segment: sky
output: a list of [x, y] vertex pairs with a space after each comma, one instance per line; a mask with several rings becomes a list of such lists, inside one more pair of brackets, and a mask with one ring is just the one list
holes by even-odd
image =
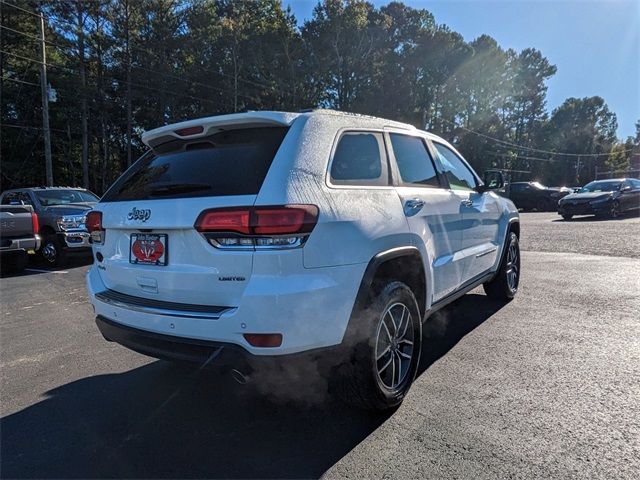
[[[635, 134], [635, 122], [640, 119], [640, 0], [402, 0], [406, 5], [429, 10], [439, 24], [445, 24], [469, 41], [483, 34], [492, 35], [504, 49], [512, 48], [518, 51], [529, 47], [538, 48], [557, 68], [557, 72], [548, 82], [547, 107], [550, 112], [569, 97], [601, 96], [618, 118], [618, 137], [622, 139]], [[317, 0], [282, 0], [285, 6], [290, 5], [299, 24], [310, 18]], [[387, 0], [368, 0], [378, 7], [387, 4]]]

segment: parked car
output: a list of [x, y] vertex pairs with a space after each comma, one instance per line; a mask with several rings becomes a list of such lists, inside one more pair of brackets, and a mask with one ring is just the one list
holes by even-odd
[[626, 212], [640, 209], [640, 180], [632, 178], [628, 179], [618, 179], [594, 181], [584, 186], [577, 192], [563, 198], [558, 204], [558, 213], [566, 220], [571, 220], [574, 215], [592, 215], [615, 218]]
[[481, 284], [491, 298], [511, 300], [518, 291], [520, 268], [518, 212], [512, 202], [491, 192], [453, 146], [440, 138], [398, 122], [332, 111], [317, 111], [300, 113], [253, 112], [205, 118], [162, 127], [145, 133], [141, 139], [150, 149], [107, 192], [86, 218], [96, 260], [85, 278], [98, 327], [106, 339], [154, 357], [205, 364], [231, 365], [241, 372], [267, 364], [312, 359], [337, 393], [348, 401], [369, 409], [386, 409], [400, 404], [416, 375], [421, 349], [423, 321], [433, 312]]
[[558, 200], [572, 192], [571, 188], [561, 187], [547, 187], [537, 182], [513, 182], [508, 185], [507, 192], [509, 198], [513, 201], [517, 208], [525, 210], [525, 211], [535, 209], [538, 211], [556, 211]]
[[89, 234], [85, 226], [86, 213], [94, 206], [99, 199], [96, 195], [86, 189], [66, 187], [35, 187], [9, 190], [2, 193], [1, 205], [28, 205], [32, 206], [39, 219], [39, 233], [42, 240], [39, 253], [45, 263], [51, 266], [62, 266], [66, 264], [67, 259], [70, 254], [90, 254]]
[[28, 260], [28, 254], [34, 254], [36, 250], [40, 247], [40, 239], [38, 235], [38, 217], [34, 212], [32, 207], [27, 205], [0, 205], [0, 261], [2, 265], [2, 270], [7, 272], [18, 273], [22, 272], [26, 267]]

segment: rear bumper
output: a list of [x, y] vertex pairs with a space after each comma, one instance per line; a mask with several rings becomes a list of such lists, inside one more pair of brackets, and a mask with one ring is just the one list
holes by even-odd
[[16, 239], [6, 239], [2, 241], [2, 245], [0, 248], [0, 253], [5, 254], [21, 252], [33, 253], [40, 248], [40, 239], [39, 234], [31, 237]]
[[[168, 301], [172, 293], [168, 290], [155, 295], [132, 292], [136, 296], [114, 293], [105, 285], [100, 274], [99, 267], [110, 268], [94, 264], [87, 274], [87, 290], [96, 315], [119, 325], [146, 332], [182, 339], [186, 342], [204, 342], [208, 345], [226, 344], [235, 346], [254, 356], [274, 356], [287, 355], [339, 345], [343, 340], [357, 293], [366, 265], [359, 264], [337, 267], [310, 269], [298, 275], [253, 275], [243, 294], [239, 305], [205, 308], [201, 305], [176, 304]], [[244, 334], [282, 334], [282, 344], [278, 347], [255, 347], [246, 341]]]
[[253, 355], [240, 346], [224, 342], [193, 339], [155, 333], [123, 325], [98, 315], [95, 321], [105, 340], [117, 343], [136, 352], [152, 357], [165, 360], [186, 362], [208, 367], [223, 368], [234, 368], [244, 371], [257, 371], [264, 370], [282, 365], [282, 363], [311, 361], [315, 362], [319, 359], [326, 359], [328, 364], [337, 359], [340, 351], [339, 346], [322, 348], [294, 354], [273, 356]]

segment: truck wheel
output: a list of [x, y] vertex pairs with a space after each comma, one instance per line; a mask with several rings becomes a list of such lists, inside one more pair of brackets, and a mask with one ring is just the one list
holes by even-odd
[[499, 268], [494, 278], [488, 282], [483, 284], [484, 291], [489, 297], [497, 300], [508, 301], [514, 298], [519, 286], [520, 266], [520, 254], [518, 238], [514, 232], [510, 232], [508, 236], [504, 254]]
[[56, 235], [46, 235], [44, 238], [43, 243], [39, 252], [43, 261], [47, 266], [56, 267], [65, 266], [67, 258], [61, 244]]
[[364, 409], [382, 411], [398, 406], [403, 400], [411, 385], [417, 372], [422, 342], [422, 324], [417, 302], [410, 288], [404, 283], [397, 281], [389, 281], [375, 297], [369, 305], [359, 311], [354, 312], [345, 344], [350, 349], [344, 362], [336, 367], [333, 378], [336, 392], [345, 402]]

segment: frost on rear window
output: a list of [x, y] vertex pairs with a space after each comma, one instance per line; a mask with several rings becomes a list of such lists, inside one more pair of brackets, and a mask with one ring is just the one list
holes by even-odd
[[105, 195], [103, 201], [146, 200], [164, 198], [178, 198], [211, 196], [252, 195], [258, 193], [274, 158], [287, 132], [288, 128], [276, 127], [262, 127], [241, 129], [221, 132], [195, 141], [176, 140], [159, 146], [139, 159], [130, 170], [120, 177]]

